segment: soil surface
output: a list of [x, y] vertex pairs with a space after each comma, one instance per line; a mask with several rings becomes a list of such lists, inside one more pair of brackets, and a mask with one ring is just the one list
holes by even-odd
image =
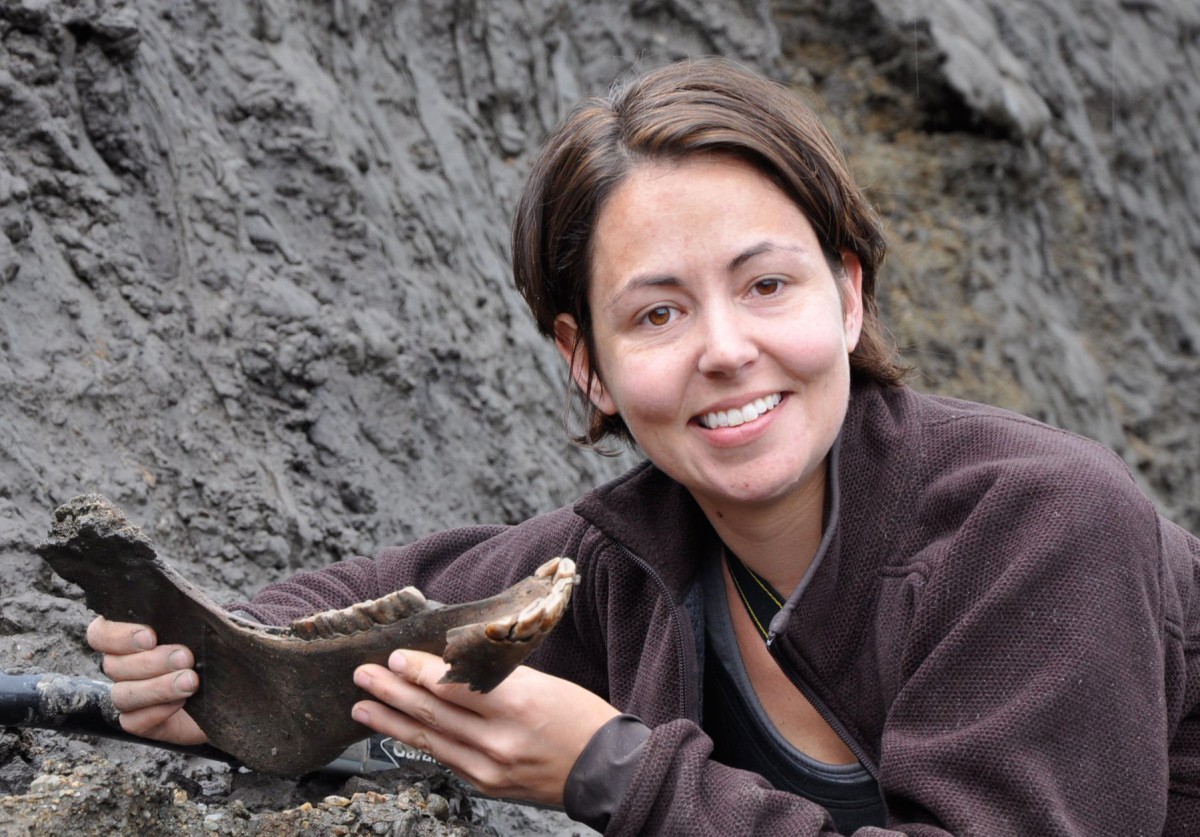
[[[1116, 450], [1169, 517], [1200, 531], [1200, 133], [1200, 5], [1110, 0], [775, 0], [438, 1], [401, 3], [201, 0], [0, 0], [0, 671], [98, 674], [82, 636], [91, 614], [34, 554], [55, 506], [77, 494], [103, 492], [143, 526], [173, 564], [220, 602], [241, 600], [272, 580], [454, 525], [517, 520], [553, 508], [625, 469], [635, 455], [606, 458], [572, 449], [561, 429], [565, 373], [510, 286], [506, 244], [511, 207], [539, 143], [572, 103], [631, 67], [713, 52], [733, 57], [802, 90], [828, 119], [885, 220], [893, 248], [880, 280], [880, 305], [924, 389], [992, 402], [1100, 440]], [[0, 736], [0, 831], [15, 834], [584, 834], [554, 811], [477, 801], [440, 772], [277, 780], [136, 744], [11, 729]]]

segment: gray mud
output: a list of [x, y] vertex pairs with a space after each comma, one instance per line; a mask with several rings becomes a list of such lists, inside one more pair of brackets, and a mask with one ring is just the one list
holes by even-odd
[[[563, 503], [627, 464], [572, 450], [561, 431], [563, 371], [510, 288], [506, 251], [509, 211], [538, 144], [569, 104], [632, 65], [712, 52], [730, 56], [811, 90], [885, 218], [894, 249], [882, 277], [881, 306], [925, 389], [993, 402], [1096, 438], [1118, 450], [1165, 512], [1195, 532], [1200, 524], [1200, 276], [1200, 5], [1092, 0], [852, 0], [848, 3], [681, 0], [375, 2], [0, 0], [0, 665], [5, 670], [97, 674], [82, 638], [89, 616], [78, 596], [33, 555], [56, 506], [77, 493], [103, 492], [141, 523], [172, 562], [218, 600], [237, 599], [280, 577], [452, 525], [518, 520]], [[373, 834], [480, 828], [506, 833], [558, 833], [536, 810], [515, 808], [461, 818], [409, 815], [398, 786], [348, 792], [261, 779], [149, 748], [28, 732], [0, 738], [0, 824], [13, 833], [61, 833], [77, 814], [113, 826], [151, 818], [180, 833], [294, 833], [310, 811], [309, 828]], [[343, 806], [322, 799], [382, 792], [394, 815], [385, 827]], [[382, 808], [362, 795], [355, 811]]]

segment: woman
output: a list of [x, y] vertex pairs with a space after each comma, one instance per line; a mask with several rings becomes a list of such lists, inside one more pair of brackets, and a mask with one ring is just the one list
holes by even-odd
[[[442, 534], [270, 586], [242, 609], [267, 623], [371, 598], [411, 582], [441, 601], [479, 598], [525, 575], [550, 555], [573, 555], [582, 575], [567, 616], [525, 667], [487, 696], [438, 683], [445, 665], [430, 655], [398, 650], [387, 667], [362, 666], [355, 681], [376, 699], [356, 704], [354, 716], [368, 727], [422, 748], [488, 793], [564, 805], [570, 815], [607, 833], [822, 834], [874, 825], [901, 834], [1184, 834], [1200, 828], [1200, 660], [1189, 654], [1200, 634], [1195, 580], [1200, 542], [1158, 516], [1115, 456], [1094, 443], [1000, 410], [910, 392], [875, 314], [874, 280], [885, 249], [879, 225], [816, 116], [783, 89], [721, 61], [696, 61], [649, 72], [602, 101], [584, 102], [549, 140], [519, 203], [514, 229], [514, 276], [542, 332], [555, 340], [589, 411], [584, 443], [631, 439], [649, 461], [568, 507], [512, 527], [476, 527]], [[104, 657], [126, 730], [188, 744], [204, 740], [183, 707], [198, 683], [187, 648], [157, 645], [149, 628], [96, 620], [88, 639]]]

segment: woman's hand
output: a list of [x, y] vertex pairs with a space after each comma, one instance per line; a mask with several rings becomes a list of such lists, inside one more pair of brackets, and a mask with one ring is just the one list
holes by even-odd
[[94, 650], [104, 653], [103, 672], [113, 680], [112, 701], [120, 713], [120, 724], [125, 731], [142, 737], [183, 745], [206, 744], [207, 737], [183, 708], [186, 698], [195, 693], [199, 683], [191, 650], [181, 645], [158, 646], [154, 630], [141, 624], [112, 622], [98, 616], [87, 628], [87, 641]]
[[466, 685], [438, 683], [449, 667], [439, 657], [418, 651], [399, 650], [392, 653], [388, 667], [363, 665], [355, 673], [356, 684], [380, 700], [355, 703], [352, 717], [372, 729], [416, 747], [452, 769], [460, 778], [487, 794], [561, 806], [566, 778], [583, 748], [602, 725], [621, 713], [601, 698], [576, 684], [521, 666], [488, 695], [470, 691]]

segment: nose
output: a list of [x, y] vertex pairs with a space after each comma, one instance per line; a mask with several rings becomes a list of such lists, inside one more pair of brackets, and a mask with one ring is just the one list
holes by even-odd
[[735, 375], [759, 356], [759, 349], [751, 324], [744, 321], [737, 311], [724, 306], [707, 309], [703, 316], [704, 326], [701, 330], [702, 345], [698, 365], [700, 371], [705, 375], [727, 377]]

